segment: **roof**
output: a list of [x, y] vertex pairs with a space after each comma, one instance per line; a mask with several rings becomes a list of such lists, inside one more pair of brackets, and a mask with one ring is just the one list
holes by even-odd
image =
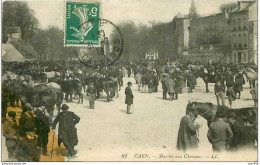
[[26, 58], [23, 56], [21, 54], [12, 44], [8, 43], [4, 44], [2, 44], [2, 60], [8, 62], [22, 62], [26, 61]]
[[226, 45], [216, 44], [214, 45], [213, 43], [213, 48], [214, 49], [210, 50], [210, 45], [203, 45], [203, 49], [201, 50], [200, 51], [200, 47], [191, 48], [189, 51], [189, 53], [230, 53], [231, 47], [231, 45]]
[[243, 3], [244, 2], [249, 3], [247, 6], [241, 9], [236, 8], [234, 11], [230, 12], [230, 14], [237, 13], [241, 12], [248, 11], [249, 7], [251, 6], [255, 3], [257, 2], [253, 1], [240, 1]]

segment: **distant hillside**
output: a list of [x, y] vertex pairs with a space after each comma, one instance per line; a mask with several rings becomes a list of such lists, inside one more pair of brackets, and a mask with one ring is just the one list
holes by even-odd
[[23, 56], [27, 59], [36, 59], [38, 58], [38, 54], [37, 53], [33, 47], [29, 42], [23, 41], [12, 41], [11, 43]]

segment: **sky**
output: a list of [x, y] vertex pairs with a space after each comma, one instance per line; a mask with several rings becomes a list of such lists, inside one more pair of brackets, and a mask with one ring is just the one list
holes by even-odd
[[[191, 0], [102, 0], [102, 18], [108, 19], [116, 24], [129, 20], [133, 21], [137, 24], [149, 24], [150, 21], [161, 22], [170, 22], [179, 12], [185, 15], [189, 13], [189, 11], [191, 4]], [[30, 8], [34, 10], [35, 16], [39, 21], [41, 29], [45, 29], [51, 26], [56, 26], [61, 29], [63, 28], [64, 14], [64, 1], [60, 0], [36, 1], [32, 0], [28, 2]], [[215, 14], [220, 12], [219, 8], [222, 4], [226, 4], [231, 2], [235, 2], [238, 0], [194, 0], [196, 9], [199, 15], [204, 16]]]

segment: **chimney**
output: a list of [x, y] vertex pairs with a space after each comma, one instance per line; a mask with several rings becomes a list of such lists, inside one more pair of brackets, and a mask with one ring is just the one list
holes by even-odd
[[238, 3], [238, 10], [242, 9], [241, 8], [241, 4], [240, 1], [236, 2]]

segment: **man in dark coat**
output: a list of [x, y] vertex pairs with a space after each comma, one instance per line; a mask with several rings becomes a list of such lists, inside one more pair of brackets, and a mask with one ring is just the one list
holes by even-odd
[[167, 100], [167, 87], [166, 83], [167, 79], [166, 75], [163, 75], [163, 77], [161, 81], [162, 85], [163, 93], [163, 99], [166, 100]]
[[152, 72], [154, 73], [153, 76], [154, 80], [153, 81], [154, 88], [154, 92], [158, 92], [159, 78], [157, 74], [155, 73], [157, 72]]
[[196, 78], [193, 72], [192, 71], [188, 73], [187, 77], [187, 81], [188, 93], [192, 93], [192, 91], [195, 87], [196, 82]]
[[237, 99], [240, 99], [241, 95], [241, 91], [243, 91], [243, 84], [245, 84], [245, 81], [242, 73], [240, 71], [240, 74], [239, 72], [235, 78], [235, 84], [234, 89], [237, 94], [238, 92], [238, 96]]
[[26, 103], [24, 106], [22, 114], [19, 120], [19, 132], [21, 139], [21, 140], [19, 143], [20, 149], [21, 147], [21, 152], [19, 152], [18, 157], [18, 161], [39, 161], [40, 159], [40, 151], [38, 145], [38, 137], [36, 133], [37, 129], [36, 122], [36, 116], [31, 105], [32, 104]]
[[47, 118], [45, 106], [40, 106], [35, 110], [36, 118], [37, 118], [36, 122], [37, 130], [36, 132], [38, 136], [38, 145], [41, 150], [42, 154], [48, 156], [47, 149], [48, 139], [48, 135], [50, 131], [50, 121], [48, 116]]
[[125, 113], [130, 114], [131, 114], [130, 110], [131, 106], [132, 103], [133, 105], [133, 98], [134, 98], [131, 88], [132, 84], [133, 83], [129, 82], [126, 84], [128, 85], [125, 90], [125, 94], [126, 96], [125, 100], [125, 104], [127, 104], [127, 112]]
[[75, 147], [78, 143], [77, 130], [75, 126], [80, 120], [80, 119], [77, 115], [72, 112], [68, 111], [69, 107], [65, 104], [63, 104], [61, 110], [62, 108], [62, 112], [59, 113], [54, 121], [52, 129], [56, 129], [57, 122], [58, 124], [59, 122], [58, 137], [58, 143], [59, 147], [62, 141], [64, 145], [68, 151], [68, 157], [71, 157], [77, 154], [76, 150], [74, 150], [74, 145]]
[[182, 117], [180, 124], [177, 141], [177, 146], [175, 147], [179, 150], [185, 151], [190, 150], [194, 150], [198, 149], [198, 141], [197, 132], [196, 132], [199, 128], [200, 127], [199, 125], [194, 123], [195, 118], [196, 120], [197, 114], [195, 110], [191, 108], [186, 110], [186, 116]]
[[97, 91], [93, 84], [94, 83], [90, 83], [90, 85], [88, 87], [86, 92], [89, 99], [89, 101], [90, 109], [94, 109], [96, 96]]
[[224, 120], [226, 109], [226, 107], [221, 105], [219, 105], [216, 113], [217, 120], [213, 122], [210, 124], [207, 136], [209, 141], [212, 145], [213, 151], [217, 151], [218, 152], [223, 151], [229, 148], [231, 142], [233, 137], [233, 134], [231, 129], [229, 123], [226, 123]]

